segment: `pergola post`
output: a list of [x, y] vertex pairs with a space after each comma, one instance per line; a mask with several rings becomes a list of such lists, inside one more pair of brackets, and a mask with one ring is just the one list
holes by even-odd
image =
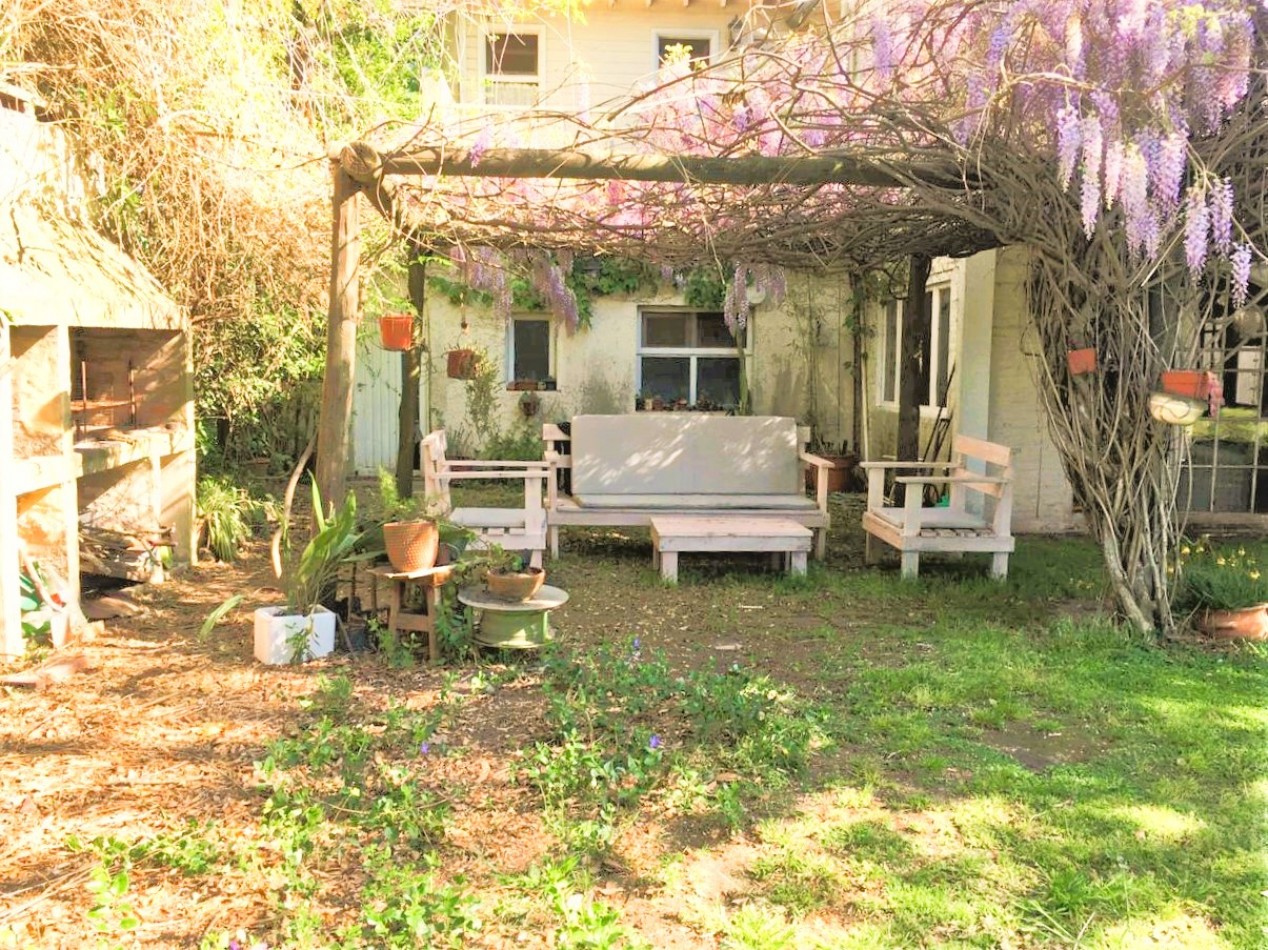
[[356, 334], [360, 316], [359, 262], [360, 256], [360, 213], [356, 197], [361, 187], [344, 172], [337, 159], [332, 161], [332, 259], [327, 332], [327, 355], [319, 416], [316, 467], [316, 479], [323, 503], [327, 506], [341, 504], [345, 491], [355, 379]]
[[[19, 604], [19, 572], [16, 495], [5, 487], [0, 489], [0, 661], [22, 656], [25, 647], [22, 635]], [[9, 467], [14, 465], [12, 361], [10, 330], [4, 319], [0, 317], [0, 459], [7, 459]]]

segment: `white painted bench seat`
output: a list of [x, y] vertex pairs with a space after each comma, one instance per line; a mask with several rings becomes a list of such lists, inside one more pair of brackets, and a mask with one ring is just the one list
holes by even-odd
[[[1016, 547], [1011, 532], [1012, 481], [1011, 448], [964, 436], [955, 436], [952, 461], [936, 463], [886, 462], [861, 463], [868, 476], [868, 501], [861, 525], [867, 533], [866, 562], [875, 563], [874, 538], [900, 551], [903, 578], [918, 575], [920, 553], [992, 553], [991, 576], [998, 578], [1006, 577], [1009, 556]], [[947, 475], [904, 475], [893, 480], [907, 492], [902, 508], [883, 504], [886, 470], [910, 471], [919, 469], [947, 470]], [[925, 486], [949, 486], [947, 506], [924, 506], [923, 501]]]
[[[558, 533], [561, 526], [649, 526], [652, 515], [714, 515], [729, 518], [786, 518], [815, 531], [815, 557], [824, 557], [829, 520], [827, 508], [827, 473], [832, 463], [803, 451], [811, 433], [790, 418], [727, 416], [696, 413], [639, 413], [622, 415], [581, 415], [573, 418], [569, 434], [548, 423], [542, 430], [547, 445], [566, 445], [568, 449], [547, 451], [546, 458], [553, 470], [570, 469], [571, 494], [560, 493], [555, 476], [548, 484], [547, 515], [551, 556], [558, 554]], [[815, 498], [805, 496], [806, 469], [815, 470]]]

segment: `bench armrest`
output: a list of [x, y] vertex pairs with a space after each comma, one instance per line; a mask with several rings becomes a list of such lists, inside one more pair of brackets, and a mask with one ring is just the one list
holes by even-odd
[[908, 476], [896, 478], [894, 481], [899, 484], [963, 484], [967, 485], [976, 484], [1004, 485], [1009, 483], [1010, 479], [992, 476], [978, 475], [957, 475], [955, 476]]
[[858, 462], [857, 466], [864, 469], [917, 468], [947, 468], [956, 467], [959, 463], [947, 461], [872, 461], [870, 462]]
[[834, 463], [822, 457], [804, 450], [799, 452], [799, 459], [819, 468], [829, 468], [834, 467]]

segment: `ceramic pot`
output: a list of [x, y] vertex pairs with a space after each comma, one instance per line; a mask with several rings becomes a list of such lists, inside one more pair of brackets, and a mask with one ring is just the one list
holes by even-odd
[[301, 636], [307, 635], [306, 655], [311, 658], [320, 658], [332, 652], [335, 644], [335, 614], [321, 606], [314, 607], [309, 614], [289, 614], [284, 606], [258, 608], [254, 613], [253, 634], [255, 658], [260, 662], [272, 665], [292, 663], [294, 657], [296, 640]]
[[408, 314], [398, 312], [385, 314], [379, 317], [379, 326], [382, 345], [385, 349], [397, 351], [407, 351], [413, 346], [413, 317]]
[[383, 525], [384, 543], [389, 560], [396, 571], [402, 573], [411, 573], [433, 567], [436, 563], [439, 547], [439, 530], [435, 522], [427, 520], [390, 522]]
[[1199, 615], [1197, 628], [1209, 636], [1219, 639], [1263, 641], [1268, 640], [1268, 605], [1261, 604], [1256, 606], [1232, 610], [1205, 610]]
[[492, 570], [488, 572], [485, 578], [486, 587], [491, 595], [510, 602], [520, 602], [528, 600], [541, 588], [545, 579], [544, 569], [531, 567], [520, 571], [506, 571]]

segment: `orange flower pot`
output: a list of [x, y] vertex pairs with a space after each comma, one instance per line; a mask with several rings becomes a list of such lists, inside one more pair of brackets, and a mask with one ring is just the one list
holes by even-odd
[[1167, 370], [1162, 373], [1161, 386], [1164, 392], [1199, 400], [1209, 400], [1213, 393], [1220, 393], [1221, 387], [1218, 378], [1214, 373], [1198, 370]]
[[405, 351], [409, 350], [413, 344], [413, 329], [414, 321], [411, 315], [403, 313], [390, 313], [380, 316], [379, 321], [381, 340], [383, 347], [388, 350]]
[[1070, 374], [1075, 376], [1089, 374], [1096, 371], [1097, 367], [1096, 348], [1083, 348], [1068, 351], [1067, 356]]

